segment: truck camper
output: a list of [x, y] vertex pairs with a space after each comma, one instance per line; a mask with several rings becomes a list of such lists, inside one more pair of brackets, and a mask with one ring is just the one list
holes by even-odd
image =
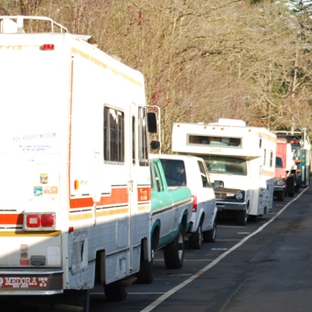
[[125, 287], [137, 279], [142, 282], [151, 283], [150, 222], [150, 180], [147, 112], [144, 78], [140, 72], [125, 65], [87, 42], [88, 36], [70, 34], [65, 27], [46, 17], [10, 16], [0, 16], [0, 86], [0, 169], [0, 296], [37, 296], [45, 301], [52, 297], [51, 304], [64, 304], [80, 307], [79, 311], [89, 311], [89, 301], [90, 291], [96, 283], [102, 284], [107, 298], [111, 300], [123, 300], [127, 293]]
[[311, 163], [312, 158], [311, 151], [311, 143], [308, 135], [307, 134], [306, 130], [308, 129], [304, 128], [300, 131], [296, 131], [280, 130], [275, 131], [278, 138], [282, 138], [286, 139], [291, 146], [293, 155], [293, 159], [296, 165], [296, 180], [295, 184], [296, 192], [298, 192], [301, 187], [306, 187], [310, 185]]
[[200, 123], [174, 123], [172, 134], [172, 151], [182, 154], [187, 154], [199, 156], [205, 159], [212, 184], [213, 183], [216, 199], [216, 204], [218, 208], [218, 215], [235, 215], [238, 223], [244, 225], [247, 223], [248, 216], [255, 217], [263, 215], [272, 209], [276, 145], [276, 135], [264, 128], [258, 127], [248, 127], [243, 120], [227, 119], [219, 119], [219, 122], [206, 124]]
[[287, 138], [279, 138], [278, 136], [276, 144], [277, 148], [276, 149], [276, 161], [274, 183], [274, 194], [279, 201], [283, 201], [286, 195], [293, 197], [296, 189], [296, 165], [293, 159], [293, 154], [291, 144], [287, 142]]

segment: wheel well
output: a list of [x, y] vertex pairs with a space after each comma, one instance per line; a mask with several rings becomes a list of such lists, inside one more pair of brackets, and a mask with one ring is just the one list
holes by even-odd
[[155, 226], [152, 233], [151, 238], [151, 246], [152, 250], [154, 250], [155, 251], [158, 245], [160, 232], [160, 226], [159, 224]]
[[95, 273], [95, 284], [104, 284], [105, 282], [105, 250], [98, 250], [96, 254]]

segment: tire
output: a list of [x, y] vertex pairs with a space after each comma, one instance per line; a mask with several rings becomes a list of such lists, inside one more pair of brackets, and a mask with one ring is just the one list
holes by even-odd
[[286, 182], [286, 186], [287, 192], [289, 197], [294, 197], [296, 184], [295, 176], [293, 175], [292, 175], [288, 177]]
[[165, 265], [167, 269], [179, 269], [183, 266], [184, 254], [184, 231], [182, 227], [182, 225], [178, 234], [172, 242], [164, 248], [164, 255]]
[[202, 230], [202, 226], [200, 223], [199, 225], [196, 232], [192, 233], [190, 237], [190, 245], [192, 249], [201, 249], [202, 245], [203, 235]]
[[104, 285], [104, 290], [106, 298], [109, 301], [123, 301], [127, 296], [127, 291], [126, 286], [119, 282], [115, 282], [107, 285]]
[[214, 242], [216, 241], [217, 231], [217, 227], [216, 220], [214, 220], [213, 225], [213, 227], [209, 230], [205, 232], [203, 232], [203, 236], [204, 242]]
[[280, 192], [278, 192], [277, 196], [277, 200], [280, 201], [284, 201], [285, 197], [285, 191], [284, 190]]
[[238, 212], [237, 215], [237, 221], [239, 225], [245, 225], [247, 224], [248, 216], [248, 209], [244, 209], [244, 210]]

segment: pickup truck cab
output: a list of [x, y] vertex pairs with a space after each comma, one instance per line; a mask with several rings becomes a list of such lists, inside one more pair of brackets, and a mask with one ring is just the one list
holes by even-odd
[[150, 155], [151, 181], [151, 218], [152, 222], [151, 227], [151, 243], [152, 257], [154, 251], [162, 249], [164, 250], [164, 259], [166, 268], [171, 269], [178, 269], [183, 266], [184, 252], [184, 233], [189, 230], [193, 203], [192, 195], [190, 189], [186, 186], [179, 186], [169, 188], [167, 182], [159, 156], [160, 155]]
[[209, 180], [209, 177], [206, 165], [203, 159], [199, 157], [188, 155], [169, 155], [161, 154], [159, 157], [163, 167], [169, 188], [174, 188], [183, 185], [188, 186], [192, 192], [193, 200], [193, 204], [190, 229], [186, 233], [189, 237], [190, 247], [194, 249], [200, 249], [202, 246], [202, 241], [207, 242], [214, 242], [216, 238], [217, 228], [216, 222], [217, 210], [215, 199], [215, 194], [212, 186]]

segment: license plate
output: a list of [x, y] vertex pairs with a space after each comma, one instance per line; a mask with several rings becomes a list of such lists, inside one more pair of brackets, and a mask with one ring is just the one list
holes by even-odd
[[49, 277], [31, 277], [23, 276], [19, 277], [15, 276], [14, 277], [0, 276], [0, 289], [30, 289], [34, 288], [45, 289], [49, 287]]

